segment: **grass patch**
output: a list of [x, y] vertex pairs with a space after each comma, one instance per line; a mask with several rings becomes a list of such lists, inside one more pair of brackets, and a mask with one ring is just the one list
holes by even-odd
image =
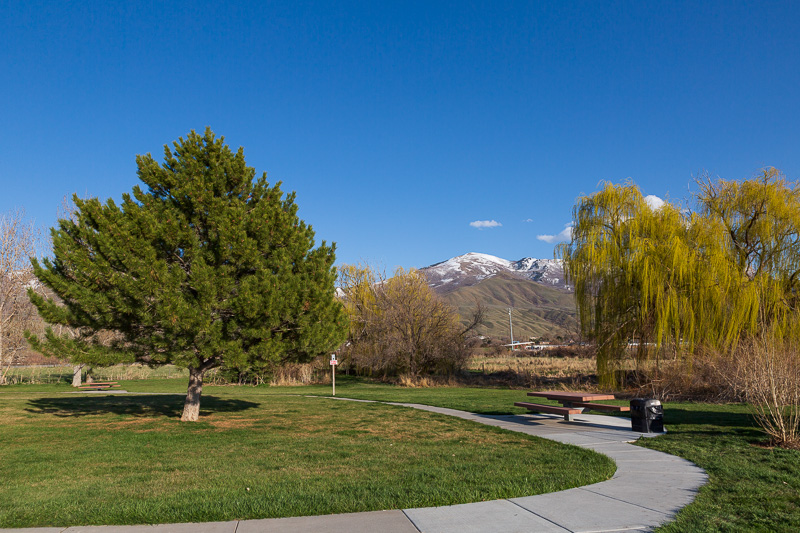
[[[800, 451], [763, 447], [769, 438], [755, 423], [746, 405], [727, 405], [681, 402], [665, 403], [665, 423], [669, 433], [656, 438], [640, 439], [639, 445], [686, 458], [706, 470], [711, 481], [701, 489], [697, 499], [678, 514], [677, 520], [658, 529], [659, 532], [728, 532], [751, 531], [788, 532], [800, 531]], [[356, 381], [337, 386], [337, 395], [367, 399], [421, 403], [483, 413], [512, 413], [524, 411], [511, 405], [527, 396], [522, 390], [452, 388], [404, 389], [378, 384], [361, 384]], [[327, 388], [319, 387], [321, 393]]]
[[800, 451], [763, 447], [768, 437], [755, 424], [747, 406], [691, 403], [676, 403], [665, 406], [665, 418], [669, 432], [660, 438], [639, 441], [643, 446], [683, 457], [699, 465], [709, 473], [710, 483], [703, 487], [694, 503], [682, 510], [675, 521], [659, 529], [659, 532], [709, 531], [718, 532], [758, 531], [781, 532], [800, 532]]
[[[561, 406], [560, 402], [537, 398], [531, 398], [526, 395], [527, 389], [460, 387], [433, 387], [415, 388], [399, 387], [383, 383], [373, 382], [354, 377], [337, 375], [336, 392], [339, 397], [403, 403], [416, 403], [451, 408], [482, 414], [496, 415], [503, 414], [518, 414], [529, 413], [526, 409], [513, 406], [514, 402], [526, 401], [557, 406]], [[312, 385], [293, 387], [272, 387], [268, 389], [272, 394], [331, 395], [331, 385]], [[610, 404], [628, 405], [628, 400], [603, 401]]]
[[[183, 399], [181, 395], [131, 396], [68, 394], [68, 385], [4, 386], [0, 412], [0, 527], [54, 526], [209, 521], [323, 514], [462, 503], [550, 492], [606, 479], [615, 471], [612, 461], [592, 452], [436, 414], [383, 405], [336, 401], [292, 395], [294, 388], [205, 387], [200, 423], [179, 423]], [[166, 392], [185, 392], [185, 383], [166, 380], [124, 382], [122, 388]]]
[[[107, 367], [97, 367], [92, 370], [92, 376], [95, 381], [121, 381], [162, 379], [176, 379], [188, 382], [188, 370], [178, 368], [172, 365], [167, 365], [155, 368], [150, 368], [144, 365], [134, 364], [121, 364]], [[57, 384], [62, 383], [71, 384], [73, 375], [73, 367], [69, 365], [29, 366], [11, 367], [6, 377], [9, 384]]]
[[[0, 388], [0, 440], [0, 526], [202, 520], [329, 513], [463, 502], [558, 490], [572, 483], [582, 485], [609, 473], [595, 458], [557, 445], [428, 413], [389, 407], [314, 399], [302, 395], [330, 395], [330, 386], [278, 387], [206, 387], [202, 422], [190, 427], [177, 422], [183, 397], [149, 397], [145, 400], [108, 399], [102, 409], [82, 407], [104, 397], [54, 394], [71, 390], [68, 386], [18, 386]], [[756, 426], [746, 406], [691, 403], [665, 403], [665, 423], [670, 433], [653, 439], [642, 439], [638, 444], [689, 459], [709, 472], [710, 480], [694, 502], [658, 531], [765, 531], [800, 532], [800, 452], [763, 447], [768, 437]], [[407, 389], [337, 375], [337, 396], [426, 404], [487, 414], [522, 413], [512, 402], [526, 400], [525, 390], [442, 387]], [[186, 393], [184, 380], [124, 381], [126, 390]], [[52, 498], [53, 503], [37, 517], [12, 515]], [[111, 439], [123, 453], [92, 451], [96, 439], [100, 448]], [[78, 520], [70, 497], [92, 507]], [[70, 404], [52, 403], [65, 397], [82, 401]], [[565, 474], [580, 474], [584, 479], [565, 479]], [[71, 471], [83, 481], [73, 485]]]

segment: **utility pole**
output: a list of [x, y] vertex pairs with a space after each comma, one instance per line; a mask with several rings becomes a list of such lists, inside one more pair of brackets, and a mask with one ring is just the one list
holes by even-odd
[[513, 353], [514, 349], [513, 328], [512, 319], [512, 309], [514, 308], [508, 308], [509, 320], [510, 331], [511, 343], [511, 350]]

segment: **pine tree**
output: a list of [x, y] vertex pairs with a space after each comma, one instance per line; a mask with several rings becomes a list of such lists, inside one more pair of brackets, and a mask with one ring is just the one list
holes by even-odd
[[[68, 325], [81, 333], [75, 338], [58, 337], [49, 329], [44, 340], [32, 339], [34, 343], [68, 354], [72, 360], [103, 365], [116, 361], [137, 361], [152, 365], [174, 364], [189, 369], [190, 377], [182, 420], [197, 421], [204, 374], [215, 367], [241, 368], [307, 360], [336, 347], [346, 336], [346, 318], [335, 296], [334, 244], [315, 247], [313, 229], [298, 218], [294, 193], [284, 196], [279, 183], [269, 186], [265, 174], [256, 179], [254, 169], [246, 165], [242, 148], [235, 153], [207, 128], [203, 136], [194, 132], [165, 148], [161, 166], [149, 155], [137, 156], [138, 176], [146, 188], [134, 187], [118, 207], [114, 202], [75, 198], [76, 220], [62, 219], [52, 231], [54, 258], [33, 263], [35, 274], [64, 304], [32, 294], [31, 299], [47, 323]], [[104, 333], [113, 340], [103, 346], [97, 339]]]

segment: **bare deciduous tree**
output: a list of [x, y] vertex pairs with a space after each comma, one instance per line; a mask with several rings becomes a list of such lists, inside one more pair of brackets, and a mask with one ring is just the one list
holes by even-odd
[[462, 324], [455, 309], [437, 296], [430, 288], [423, 274], [415, 270], [405, 271], [399, 268], [392, 278], [387, 279], [367, 267], [347, 266], [340, 269], [340, 281], [345, 303], [350, 319], [350, 337], [343, 355], [356, 370], [387, 375], [408, 374], [413, 377], [428, 374], [451, 374], [463, 367], [469, 355], [465, 342], [467, 333], [481, 321], [482, 308], [478, 307], [475, 314], [466, 327]]
[[5, 383], [7, 374], [12, 364], [19, 362], [28, 346], [23, 332], [38, 323], [38, 317], [27, 296], [27, 288], [36, 286], [36, 279], [32, 271], [29, 258], [36, 255], [39, 250], [41, 233], [32, 222], [26, 220], [22, 209], [0, 215], [0, 384]]

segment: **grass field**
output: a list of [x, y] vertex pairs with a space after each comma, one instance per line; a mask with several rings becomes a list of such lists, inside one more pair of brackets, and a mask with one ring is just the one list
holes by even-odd
[[[768, 438], [755, 424], [746, 405], [727, 405], [677, 402], [665, 404], [665, 422], [669, 433], [658, 438], [642, 439], [638, 444], [691, 460], [709, 473], [710, 483], [702, 488], [695, 502], [680, 512], [676, 521], [661, 528], [659, 532], [727, 532], [754, 531], [795, 533], [800, 530], [800, 451], [763, 447]], [[520, 412], [510, 405], [525, 396], [522, 390], [451, 388], [407, 389], [377, 384], [355, 383], [351, 386], [337, 384], [337, 395], [378, 400], [412, 402], [486, 413], [505, 413]], [[329, 389], [316, 387], [321, 393]]]
[[[141, 365], [116, 365], [110, 367], [93, 369], [93, 376], [96, 381], [112, 380], [110, 381], [153, 379], [179, 379], [188, 381], [188, 370], [175, 367], [171, 365], [155, 368], [151, 368]], [[65, 365], [55, 366], [34, 366], [12, 367], [7, 375], [7, 379], [10, 384], [44, 384], [71, 383], [73, 370], [71, 366]]]
[[[303, 395], [330, 395], [330, 386], [281, 387], [206, 387], [201, 423], [188, 426], [178, 423], [181, 396], [121, 397], [110, 399], [61, 394], [70, 390], [66, 385], [0, 387], [0, 479], [0, 525], [203, 520], [350, 511], [497, 498], [535, 485], [527, 493], [555, 490], [556, 483], [576, 483], [557, 476], [574, 469], [586, 477], [608, 475], [606, 462], [584, 468], [572, 451], [563, 456], [552, 480], [546, 470], [552, 453], [544, 442], [422, 412], [384, 406], [331, 401]], [[800, 531], [800, 452], [763, 447], [766, 437], [754, 424], [746, 406], [693, 403], [665, 404], [666, 435], [641, 441], [641, 445], [685, 457], [708, 471], [711, 483], [702, 488], [696, 500], [660, 531]], [[482, 413], [519, 413], [512, 403], [526, 397], [523, 390], [456, 387], [403, 388], [337, 376], [337, 396], [435, 405]], [[146, 392], [186, 392], [183, 379], [125, 381], [125, 390]], [[110, 497], [96, 503], [97, 509], [78, 516], [70, 499], [93, 501], [106, 490]], [[275, 459], [279, 449], [300, 464], [299, 468]], [[34, 508], [45, 505], [36, 516], [20, 516], [20, 508]], [[226, 502], [218, 508], [198, 503], [208, 499]], [[186, 497], [175, 494], [180, 487], [189, 487]], [[331, 481], [331, 471], [349, 479]], [[541, 465], [534, 461], [544, 453], [548, 459]], [[389, 475], [390, 483], [385, 487], [379, 479]], [[154, 483], [157, 497], [148, 495]], [[551, 487], [537, 485], [546, 478]], [[384, 455], [387, 449], [402, 455]]]
[[596, 364], [594, 358], [565, 357], [554, 357], [547, 355], [547, 352], [535, 355], [531, 352], [522, 351], [499, 356], [476, 355], [471, 358], [468, 364], [468, 369], [474, 371], [488, 373], [508, 371], [520, 373], [530, 373], [538, 377], [572, 377], [576, 378], [593, 374], [596, 370]]
[[[315, 390], [272, 387], [205, 387], [200, 423], [179, 423], [182, 395], [75, 395], [67, 385], [18, 385], [0, 389], [0, 527], [205, 521], [321, 514], [452, 504], [549, 492], [609, 478], [616, 468], [609, 459], [588, 451], [439, 415], [386, 405], [335, 401], [298, 395]], [[125, 390], [180, 392], [186, 384], [176, 379], [122, 382]]]
[[[539, 377], [571, 377], [576, 378], [594, 373], [596, 366], [594, 358], [566, 357], [552, 357], [546, 352], [539, 354], [523, 351], [493, 356], [482, 354], [474, 355], [468, 362], [467, 369], [474, 372], [488, 373], [503, 372], [515, 372], [519, 374], [532, 374]], [[96, 368], [92, 371], [94, 379], [99, 381], [106, 380], [118, 381], [123, 380], [177, 379], [188, 380], [188, 371], [170, 365], [156, 368], [138, 365], [118, 365], [104, 368]], [[7, 377], [11, 384], [44, 384], [71, 383], [72, 367], [66, 365], [51, 366], [12, 367]], [[215, 373], [211, 372], [208, 381], [213, 381]]]

